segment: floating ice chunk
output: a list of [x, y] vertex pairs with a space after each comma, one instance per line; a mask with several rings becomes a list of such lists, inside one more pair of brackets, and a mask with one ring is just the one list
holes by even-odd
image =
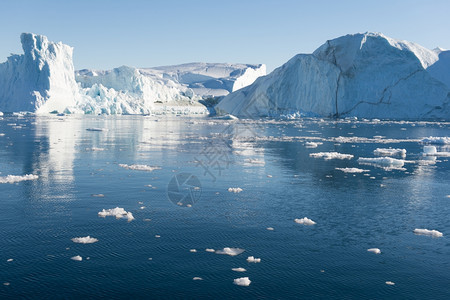
[[146, 171], [151, 171], [149, 172], [156, 170], [160, 170], [161, 168], [162, 167], [155, 166], [141, 165], [135, 164], [131, 165], [123, 164], [119, 164], [120, 167], [127, 169], [133, 170]]
[[0, 111], [0, 116], [4, 116], [4, 113]]
[[423, 155], [426, 156], [437, 156], [446, 157], [450, 157], [450, 152], [438, 152], [436, 147], [434, 146], [424, 146], [423, 149]]
[[75, 243], [88, 244], [94, 243], [99, 241], [98, 240], [98, 239], [88, 236], [84, 237], [78, 237], [70, 239]]
[[104, 217], [109, 216], [114, 216], [117, 218], [115, 219], [125, 218], [129, 221], [135, 220], [131, 212], [128, 212], [126, 211], [122, 208], [116, 207], [116, 208], [104, 210], [106, 209], [104, 209], [100, 212], [98, 212], [98, 216], [106, 218]]
[[155, 235], [155, 238], [160, 238], [162, 236], [158, 235]]
[[272, 231], [275, 229], [272, 227], [267, 227], [266, 230]]
[[395, 283], [391, 281], [386, 281], [385, 284], [390, 285], [395, 285]]
[[191, 254], [192, 253], [196, 253], [198, 251], [195, 249], [190, 249]]
[[434, 237], [443, 237], [443, 233], [436, 230], [420, 229], [414, 229], [414, 233], [418, 235], [426, 235]]
[[319, 146], [317, 145], [321, 145], [324, 143], [320, 142], [306, 142], [305, 145], [306, 148], [316, 148]]
[[369, 252], [371, 252], [376, 254], [380, 254], [381, 252], [382, 251], [378, 248], [371, 248], [366, 250]]
[[99, 132], [104, 131], [108, 131], [108, 129], [104, 128], [88, 128], [85, 130], [90, 131]]
[[368, 158], [364, 158], [360, 157], [359, 159], [358, 157], [358, 163], [364, 165], [369, 165], [377, 167], [382, 168], [388, 171], [391, 170], [406, 170], [402, 167], [404, 166], [405, 160], [396, 159], [388, 157]]
[[406, 149], [394, 148], [378, 148], [373, 151], [375, 156], [396, 156], [405, 157], [406, 155]]
[[255, 258], [254, 256], [250, 256], [247, 258], [247, 262], [252, 263], [259, 263], [261, 262], [261, 258]]
[[4, 282], [3, 285], [5, 286], [9, 286], [11, 284], [8, 282]]
[[322, 158], [326, 160], [337, 159], [350, 159], [354, 157], [353, 155], [349, 154], [344, 154], [336, 152], [320, 152], [316, 153], [312, 153], [308, 155], [311, 157], [318, 158]]
[[239, 187], [230, 187], [229, 189], [228, 187], [228, 192], [239, 193], [243, 191], [243, 189]]
[[11, 262], [15, 259], [9, 258], [11, 259], [7, 259], [7, 262]]
[[210, 248], [205, 249], [206, 252], [215, 252], [215, 250]]
[[249, 277], [244, 277], [240, 278], [234, 279], [234, 283], [235, 285], [244, 286], [249, 286], [251, 282], [249, 279]]
[[84, 150], [89, 151], [103, 151], [106, 149], [102, 148], [93, 147], [91, 148], [87, 148]]
[[246, 269], [241, 267], [237, 268], [232, 268], [232, 271], [239, 272], [246, 272]]
[[78, 255], [70, 258], [73, 260], [76, 261], [82, 261], [82, 257]]
[[104, 194], [93, 194], [90, 196], [95, 197], [105, 197]]
[[244, 249], [238, 248], [234, 248], [226, 247], [221, 250], [216, 250], [215, 253], [218, 254], [222, 254], [226, 255], [235, 256], [240, 254], [244, 252], [246, 250]]
[[203, 278], [199, 277], [193, 277], [193, 280], [203, 280]]
[[35, 180], [39, 178], [39, 176], [38, 175], [28, 174], [27, 175], [21, 176], [12, 175], [8, 175], [4, 177], [0, 177], [0, 183], [7, 183], [11, 184], [24, 181]]
[[369, 172], [370, 170], [361, 169], [357, 168], [336, 168], [334, 169], [339, 170], [345, 173], [358, 173]]
[[306, 217], [305, 217], [301, 219], [295, 219], [294, 221], [299, 224], [308, 225], [314, 225], [317, 223], [312, 220]]
[[431, 144], [442, 144], [440, 145], [450, 144], [450, 137], [431, 137], [430, 135], [430, 137], [422, 139], [422, 143]]

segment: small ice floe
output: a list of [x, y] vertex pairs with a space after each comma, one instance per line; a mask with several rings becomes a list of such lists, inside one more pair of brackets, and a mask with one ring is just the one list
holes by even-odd
[[347, 168], [334, 168], [337, 170], [341, 171], [345, 173], [361, 173], [368, 172], [371, 170], [367, 170], [358, 168], [351, 168], [345, 167]]
[[38, 175], [28, 174], [27, 175], [21, 176], [12, 175], [8, 175], [4, 177], [0, 177], [0, 183], [6, 184], [7, 183], [12, 184], [24, 181], [35, 180], [39, 178], [39, 176]]
[[203, 280], [203, 278], [199, 277], [193, 277], [193, 280], [197, 281], [198, 280]]
[[162, 236], [160, 235], [155, 235], [155, 238], [160, 238]]
[[211, 252], [211, 253], [215, 252], [215, 250], [210, 248], [205, 249], [206, 252]]
[[268, 178], [272, 178], [273, 176], [269, 174], [267, 176]]
[[85, 130], [90, 131], [97, 132], [108, 131], [108, 129], [104, 128], [88, 128]]
[[146, 219], [142, 219], [144, 220], [142, 221], [149, 222], [152, 220], [147, 218]]
[[119, 164], [120, 167], [131, 170], [145, 171], [149, 171], [150, 172], [156, 170], [160, 170], [161, 168], [162, 167], [155, 166], [143, 165], [135, 164], [131, 165], [123, 164]]
[[437, 156], [446, 157], [450, 157], [450, 152], [438, 152], [436, 147], [434, 146], [424, 146], [423, 149], [423, 156]]
[[195, 249], [190, 249], [191, 254], [192, 253], [196, 253], [198, 251]]
[[366, 158], [361, 157], [357, 160], [359, 164], [372, 166], [382, 168], [387, 171], [394, 170], [406, 170], [403, 167], [405, 163], [405, 160], [397, 159], [389, 157]]
[[299, 219], [294, 219], [295, 222], [299, 224], [308, 225], [314, 225], [317, 223], [312, 220], [306, 217]]
[[369, 252], [371, 252], [376, 254], [380, 254], [381, 252], [382, 251], [378, 248], [371, 248], [366, 250]]
[[434, 137], [430, 136], [430, 137], [422, 139], [422, 143], [429, 144], [434, 144], [443, 145], [450, 144], [450, 137]]
[[78, 237], [70, 239], [75, 243], [88, 244], [94, 243], [99, 241], [98, 240], [98, 239], [88, 236], [84, 237]]
[[232, 271], [239, 272], [246, 272], [246, 269], [241, 267], [237, 267], [239, 268], [232, 268]]
[[144, 206], [140, 206], [142, 207], [139, 207], [139, 209], [143, 210], [147, 207]]
[[255, 258], [254, 256], [250, 256], [247, 258], [247, 262], [252, 263], [259, 263], [261, 262], [261, 258]]
[[266, 230], [271, 231], [275, 230], [274, 229], [273, 227], [267, 227]]
[[95, 151], [93, 152], [98, 151], [103, 151], [106, 149], [102, 148], [93, 147], [91, 148], [85, 148], [86, 151]]
[[251, 280], [249, 280], [249, 277], [244, 277], [240, 278], [234, 279], [234, 284], [240, 286], [249, 286], [251, 282]]
[[243, 189], [239, 187], [230, 187], [229, 189], [228, 187], [228, 192], [239, 193], [243, 191]]
[[7, 262], [11, 262], [15, 259], [9, 258], [11, 259], [7, 259]]
[[391, 281], [386, 281], [385, 284], [387, 285], [391, 285], [391, 286], [395, 285], [395, 283]]
[[71, 260], [77, 261], [81, 261], [84, 259], [80, 256], [79, 255], [71, 257]]
[[238, 255], [244, 252], [246, 250], [244, 249], [238, 248], [234, 248], [226, 247], [220, 250], [216, 250], [215, 253], [217, 254], [221, 254], [225, 255], [234, 256]]
[[108, 216], [112, 216], [116, 217], [116, 219], [126, 218], [129, 222], [133, 220], [134, 220], [134, 218], [131, 212], [128, 212], [126, 211], [122, 208], [116, 207], [116, 208], [104, 210], [106, 209], [104, 209], [100, 212], [98, 212], [98, 216], [104, 218]]
[[426, 235], [434, 237], [443, 237], [443, 233], [436, 230], [420, 229], [416, 229], [418, 228], [414, 229], [414, 233], [417, 235]]
[[379, 156], [394, 156], [405, 157], [407, 152], [406, 149], [394, 148], [378, 148], [373, 151], [374, 155]]
[[316, 148], [319, 146], [317, 145], [321, 145], [324, 143], [320, 142], [306, 142], [305, 145], [306, 148]]
[[93, 194], [90, 196], [95, 197], [105, 197], [104, 194]]
[[353, 155], [349, 154], [344, 154], [336, 152], [319, 152], [317, 153], [310, 153], [309, 156], [311, 157], [318, 158], [322, 158], [326, 160], [337, 159], [342, 159], [340, 160], [346, 159], [350, 159], [354, 157]]

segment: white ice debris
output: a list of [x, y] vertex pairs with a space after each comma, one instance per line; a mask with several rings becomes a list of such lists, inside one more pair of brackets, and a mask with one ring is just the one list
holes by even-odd
[[246, 272], [246, 269], [241, 267], [237, 267], [239, 268], [232, 268], [232, 271], [239, 272]]
[[353, 155], [349, 154], [344, 154], [336, 152], [320, 152], [316, 153], [310, 153], [309, 156], [311, 157], [318, 158], [322, 158], [326, 160], [337, 159], [350, 159], [354, 157]]
[[221, 250], [216, 250], [215, 253], [218, 254], [222, 254], [226, 255], [235, 256], [240, 254], [244, 252], [246, 250], [244, 249], [238, 248], [234, 248], [226, 247]]
[[7, 262], [11, 262], [15, 259], [9, 258], [11, 259], [7, 259]]
[[369, 172], [369, 170], [362, 169], [358, 168], [351, 168], [345, 167], [347, 168], [334, 168], [337, 170], [341, 171], [345, 173], [360, 173]]
[[159, 170], [162, 168], [157, 166], [152, 166], [135, 164], [131, 165], [123, 164], [119, 164], [119, 166], [126, 169], [144, 171], [150, 171], [150, 172], [155, 170]]
[[405, 163], [405, 160], [398, 159], [387, 157], [367, 158], [363, 158], [361, 157], [357, 159], [358, 163], [364, 165], [368, 165], [377, 167], [382, 168], [388, 171], [391, 170], [405, 170], [403, 167]]
[[211, 252], [211, 253], [215, 252], [215, 250], [210, 248], [205, 249], [206, 252]]
[[239, 187], [230, 187], [229, 189], [228, 187], [228, 192], [239, 193], [243, 191], [243, 189]]
[[249, 280], [249, 277], [244, 277], [240, 278], [234, 279], [234, 283], [235, 285], [244, 286], [249, 286], [251, 282], [251, 280]]
[[106, 150], [103, 148], [94, 147], [90, 148], [87, 148], [84, 150], [89, 151], [94, 151], [92, 152], [98, 151], [102, 151]]
[[101, 217], [105, 218], [107, 216], [113, 216], [117, 218], [115, 219], [125, 218], [129, 221], [135, 220], [131, 212], [128, 212], [126, 211], [122, 208], [116, 207], [116, 208], [104, 210], [106, 209], [104, 209], [100, 212], [98, 212], [98, 216]]
[[80, 256], [79, 255], [71, 257], [72, 260], [77, 261], [82, 261], [83, 258]]
[[200, 277], [193, 277], [193, 280], [195, 281], [199, 280], [197, 281], [200, 281], [204, 279]]
[[369, 252], [371, 252], [376, 254], [380, 254], [381, 252], [382, 251], [378, 248], [371, 248], [366, 250]]
[[374, 155], [379, 156], [396, 156], [405, 157], [406, 155], [406, 149], [394, 148], [378, 148], [374, 150]]
[[450, 152], [438, 152], [436, 147], [434, 146], [424, 146], [423, 149], [423, 155], [426, 156], [435, 156], [446, 157], [450, 157]]
[[317, 223], [312, 220], [306, 217], [299, 219], [294, 219], [295, 222], [299, 224], [308, 225], [314, 225]]
[[255, 258], [254, 256], [250, 256], [247, 258], [247, 262], [252, 263], [259, 263], [261, 262], [261, 258]]
[[450, 144], [450, 137], [434, 137], [430, 136], [430, 137], [422, 139], [422, 143], [429, 144], [434, 144], [443, 145]]
[[310, 148], [317, 148], [319, 144], [320, 145], [324, 143], [321, 142], [306, 142], [305, 145], [305, 147]]
[[190, 249], [191, 254], [192, 253], [196, 253], [198, 251], [195, 249]]
[[27, 175], [21, 176], [12, 175], [8, 175], [4, 177], [0, 177], [0, 183], [4, 183], [3, 184], [7, 183], [11, 184], [24, 181], [35, 180], [39, 178], [39, 176], [38, 175], [28, 174]]
[[273, 227], [267, 227], [266, 230], [271, 231], [275, 230], [274, 229]]
[[99, 239], [95, 238], [89, 236], [85, 236], [87, 237], [78, 237], [70, 239], [75, 243], [88, 244], [94, 243], [99, 241], [97, 240]]
[[436, 230], [420, 229], [416, 229], [418, 228], [414, 229], [414, 233], [418, 235], [426, 235], [434, 237], [443, 237], [443, 233]]
[[388, 285], [395, 285], [395, 283], [391, 281], [386, 281], [385, 284]]

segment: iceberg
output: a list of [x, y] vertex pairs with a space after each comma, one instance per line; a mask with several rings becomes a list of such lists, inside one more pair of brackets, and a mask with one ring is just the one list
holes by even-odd
[[135, 164], [131, 165], [123, 164], [119, 164], [120, 167], [131, 170], [146, 171], [151, 172], [155, 170], [161, 170], [161, 167], [156, 166], [152, 166]]
[[374, 153], [374, 155], [381, 156], [396, 156], [405, 157], [407, 152], [406, 149], [392, 148], [378, 148], [373, 151]]
[[8, 175], [4, 177], [0, 177], [0, 184], [4, 184], [7, 183], [12, 184], [17, 183], [23, 181], [35, 180], [39, 178], [39, 176], [37, 175], [31, 174], [27, 174], [23, 176], [12, 175]]
[[420, 229], [416, 229], [418, 228], [414, 229], [414, 233], [417, 235], [426, 235], [434, 237], [443, 237], [443, 233], [436, 230]]
[[235, 285], [244, 286], [249, 286], [251, 282], [251, 280], [249, 280], [249, 277], [244, 277], [240, 278], [234, 279], [234, 283]]
[[403, 167], [405, 163], [405, 160], [397, 159], [389, 157], [366, 158], [361, 157], [357, 160], [359, 164], [372, 166], [382, 168], [387, 171], [396, 170], [406, 170]]
[[115, 219], [126, 218], [129, 222], [135, 219], [132, 213], [126, 211], [122, 208], [117, 207], [112, 209], [106, 209], [108, 210], [103, 209], [102, 211], [98, 212], [98, 216], [104, 218], [108, 216], [113, 216], [117, 218]]
[[299, 224], [308, 225], [314, 225], [317, 223], [312, 220], [306, 217], [299, 219], [294, 219], [295, 222]]
[[240, 254], [244, 252], [246, 250], [239, 248], [234, 248], [226, 247], [221, 250], [216, 250], [215, 253], [218, 254], [222, 254], [231, 256], [235, 256]]
[[353, 155], [349, 154], [344, 154], [336, 152], [319, 152], [317, 153], [310, 153], [309, 156], [315, 158], [323, 158], [324, 160], [339, 159], [343, 160], [344, 159], [350, 159], [354, 157]]
[[88, 244], [94, 243], [99, 241], [98, 240], [98, 239], [88, 236], [84, 237], [78, 237], [70, 239], [75, 243]]
[[250, 256], [247, 258], [247, 262], [252, 263], [259, 263], [261, 262], [261, 258], [255, 258], [254, 256]]
[[378, 248], [371, 248], [366, 250], [369, 252], [371, 252], [377, 254], [381, 254], [381, 250]]
[[254, 83], [227, 96], [215, 107], [218, 114], [232, 114], [238, 117], [278, 116], [284, 114], [298, 113], [308, 116], [404, 119], [429, 118], [450, 119], [450, 82], [448, 72], [449, 51], [436, 52], [410, 42], [392, 39], [380, 33], [367, 32], [343, 36], [326, 42], [311, 54], [298, 54], [268, 75], [258, 78]]

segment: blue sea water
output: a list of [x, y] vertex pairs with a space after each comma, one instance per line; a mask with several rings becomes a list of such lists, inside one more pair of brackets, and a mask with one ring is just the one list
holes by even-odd
[[[0, 298], [77, 298], [198, 299], [450, 299], [450, 180], [450, 163], [447, 157], [424, 160], [420, 140], [426, 136], [450, 136], [449, 124], [436, 122], [385, 122], [307, 119], [301, 120], [221, 120], [204, 117], [146, 116], [65, 116], [61, 117], [5, 116], [0, 123], [0, 176], [36, 174], [39, 179], [11, 184], [0, 184]], [[405, 169], [393, 170], [358, 164], [358, 157], [374, 157], [373, 149], [390, 147], [407, 149]], [[135, 215], [134, 221], [98, 216], [100, 210], [121, 207]], [[355, 155], [351, 160], [326, 160], [308, 156], [316, 152], [337, 152]], [[246, 251], [238, 256], [219, 255], [204, 250], [240, 247]], [[445, 235], [439, 238], [413, 234], [415, 228], [437, 229]], [[162, 169], [142, 171], [123, 168], [120, 164], [157, 166]], [[70, 239], [89, 235], [100, 240], [92, 244], [76, 244]], [[354, 167], [370, 170], [359, 174], [345, 173], [335, 168]], [[233, 279], [248, 276], [252, 283], [246, 287], [233, 284]], [[317, 225], [307, 226], [295, 223], [294, 219], [304, 217], [314, 220]], [[320, 141], [317, 148], [305, 148], [305, 141]], [[359, 138], [351, 142], [335, 141], [338, 136]], [[247, 256], [261, 258], [261, 263], [247, 263]], [[381, 248], [382, 254], [369, 253], [367, 248]], [[229, 187], [242, 187], [241, 193], [228, 192]], [[75, 255], [83, 256], [83, 261], [70, 260]], [[246, 272], [233, 272], [236, 267], [246, 268]], [[438, 147], [440, 151], [450, 151], [448, 147]]]

